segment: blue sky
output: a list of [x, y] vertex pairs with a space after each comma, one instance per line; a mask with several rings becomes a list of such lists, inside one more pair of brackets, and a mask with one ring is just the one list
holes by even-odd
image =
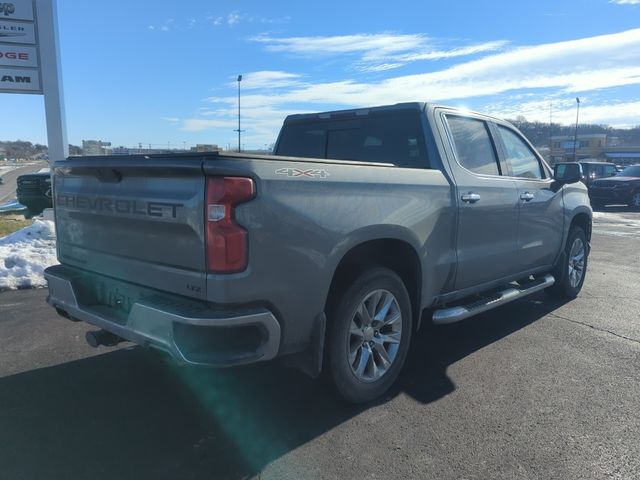
[[[92, 2], [77, 0], [58, 0], [62, 59], [69, 141], [79, 145], [82, 139], [101, 139], [125, 146], [146, 145], [179, 147], [201, 143], [236, 146], [236, 76], [242, 73], [244, 148], [259, 148], [273, 141], [286, 114], [413, 101], [436, 101], [508, 117], [523, 115], [528, 119], [548, 121], [551, 101], [554, 121], [568, 124], [575, 121], [575, 96], [581, 97], [581, 121], [628, 127], [640, 124], [640, 0], [496, 1], [449, 0], [445, 2], [395, 0], [356, 2], [325, 0], [321, 2], [160, 0], [127, 2]], [[0, 140], [22, 139], [46, 143], [43, 100], [38, 96], [0, 94]]]

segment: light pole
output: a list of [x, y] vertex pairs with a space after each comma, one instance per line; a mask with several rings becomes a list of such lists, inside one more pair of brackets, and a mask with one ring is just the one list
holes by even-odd
[[549, 164], [553, 164], [551, 151], [552, 153], [552, 100], [550, 100], [549, 105], [549, 130], [548, 134], [549, 140], [548, 139], [549, 151]]
[[576, 151], [577, 145], [577, 139], [578, 123], [579, 117], [580, 99], [576, 96], [577, 108], [576, 121], [574, 133], [574, 162], [578, 161], [577, 160], [577, 155]]
[[242, 133], [241, 126], [241, 96], [240, 88], [242, 79], [242, 75], [238, 75], [237, 79], [238, 89], [238, 130], [237, 128], [238, 136], [238, 152], [242, 151], [241, 150], [241, 131]]

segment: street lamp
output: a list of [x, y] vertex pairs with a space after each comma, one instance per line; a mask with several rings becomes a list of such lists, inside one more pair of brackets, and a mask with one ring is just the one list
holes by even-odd
[[578, 123], [579, 117], [580, 99], [576, 96], [577, 108], [576, 121], [574, 133], [574, 162], [578, 161], [577, 160], [577, 155], [576, 151], [577, 143], [577, 137]]
[[238, 89], [238, 127], [236, 131], [238, 132], [238, 152], [242, 151], [241, 150], [241, 131], [242, 133], [241, 126], [241, 106], [240, 87], [242, 79], [242, 75], [238, 75], [237, 79]]

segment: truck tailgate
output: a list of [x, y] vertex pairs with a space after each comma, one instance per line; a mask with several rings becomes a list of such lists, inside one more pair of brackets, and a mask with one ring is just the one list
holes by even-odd
[[54, 187], [58, 258], [61, 263], [130, 282], [196, 298], [205, 298], [206, 287], [205, 260], [204, 200], [205, 181], [202, 169], [202, 157], [177, 159], [167, 158], [125, 157], [121, 159], [93, 157], [56, 163]]

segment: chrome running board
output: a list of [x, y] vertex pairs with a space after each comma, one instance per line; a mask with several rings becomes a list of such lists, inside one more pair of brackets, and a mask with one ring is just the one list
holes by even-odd
[[512, 301], [534, 293], [549, 287], [555, 283], [555, 279], [552, 275], [548, 274], [543, 277], [534, 280], [525, 285], [519, 287], [513, 286], [497, 292], [487, 297], [484, 297], [466, 305], [458, 306], [436, 310], [433, 315], [433, 323], [438, 324], [448, 324], [457, 322], [472, 316], [500, 306]]

